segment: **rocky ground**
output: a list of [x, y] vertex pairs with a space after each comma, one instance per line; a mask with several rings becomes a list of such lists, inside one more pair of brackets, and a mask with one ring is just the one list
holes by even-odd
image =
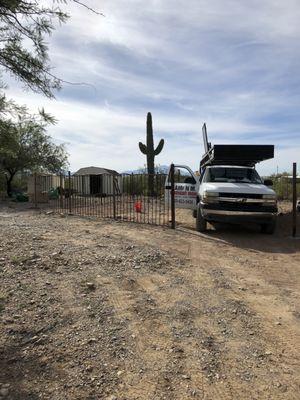
[[299, 399], [300, 387], [300, 294], [300, 240], [281, 235], [265, 236], [254, 231], [238, 229], [203, 235], [191, 232], [123, 223], [71, 217], [65, 218], [31, 210], [21, 211], [0, 207], [0, 264], [1, 278], [0, 301], [0, 399], [34, 400], [38, 399], [71, 400], [180, 399], [222, 400], [227, 399], [257, 400], [272, 399]]

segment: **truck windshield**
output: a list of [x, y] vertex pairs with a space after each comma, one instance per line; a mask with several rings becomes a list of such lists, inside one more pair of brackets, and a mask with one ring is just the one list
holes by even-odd
[[255, 169], [249, 168], [241, 168], [219, 167], [213, 168], [207, 168], [203, 180], [205, 182], [214, 182], [247, 183], [262, 184], [262, 181]]

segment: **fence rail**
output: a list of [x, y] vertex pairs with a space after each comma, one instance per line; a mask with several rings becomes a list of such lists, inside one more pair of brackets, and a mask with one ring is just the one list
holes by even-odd
[[96, 175], [72, 176], [69, 174], [59, 176], [60, 185], [56, 188], [50, 189], [49, 194], [50, 198], [49, 202], [52, 209], [57, 212], [81, 216], [92, 216], [141, 223], [156, 225], [170, 225], [170, 207], [169, 203], [165, 197], [165, 181], [166, 175], [162, 174], [149, 175], [145, 174], [115, 175], [106, 174], [100, 175]]

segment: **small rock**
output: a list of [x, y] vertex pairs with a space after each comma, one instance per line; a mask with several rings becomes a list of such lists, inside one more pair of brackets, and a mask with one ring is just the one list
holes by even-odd
[[287, 385], [285, 385], [281, 384], [279, 388], [282, 393], [283, 393], [287, 392], [288, 388]]
[[95, 284], [91, 282], [87, 282], [86, 285], [89, 290], [94, 291], [96, 289], [96, 285]]
[[9, 392], [9, 389], [6, 387], [2, 387], [0, 390], [0, 396], [3, 397], [7, 396]]
[[122, 375], [124, 371], [118, 371], [117, 374], [117, 376], [121, 376]]
[[182, 378], [187, 380], [191, 378], [190, 377], [189, 375], [182, 375]]

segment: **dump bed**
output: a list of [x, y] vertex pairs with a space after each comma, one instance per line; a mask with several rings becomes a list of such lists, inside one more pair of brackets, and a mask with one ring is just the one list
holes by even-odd
[[224, 145], [215, 145], [208, 150], [204, 155], [200, 163], [200, 169], [208, 165], [228, 165], [253, 166], [259, 162], [269, 159], [274, 158], [274, 145], [237, 145], [228, 144]]

